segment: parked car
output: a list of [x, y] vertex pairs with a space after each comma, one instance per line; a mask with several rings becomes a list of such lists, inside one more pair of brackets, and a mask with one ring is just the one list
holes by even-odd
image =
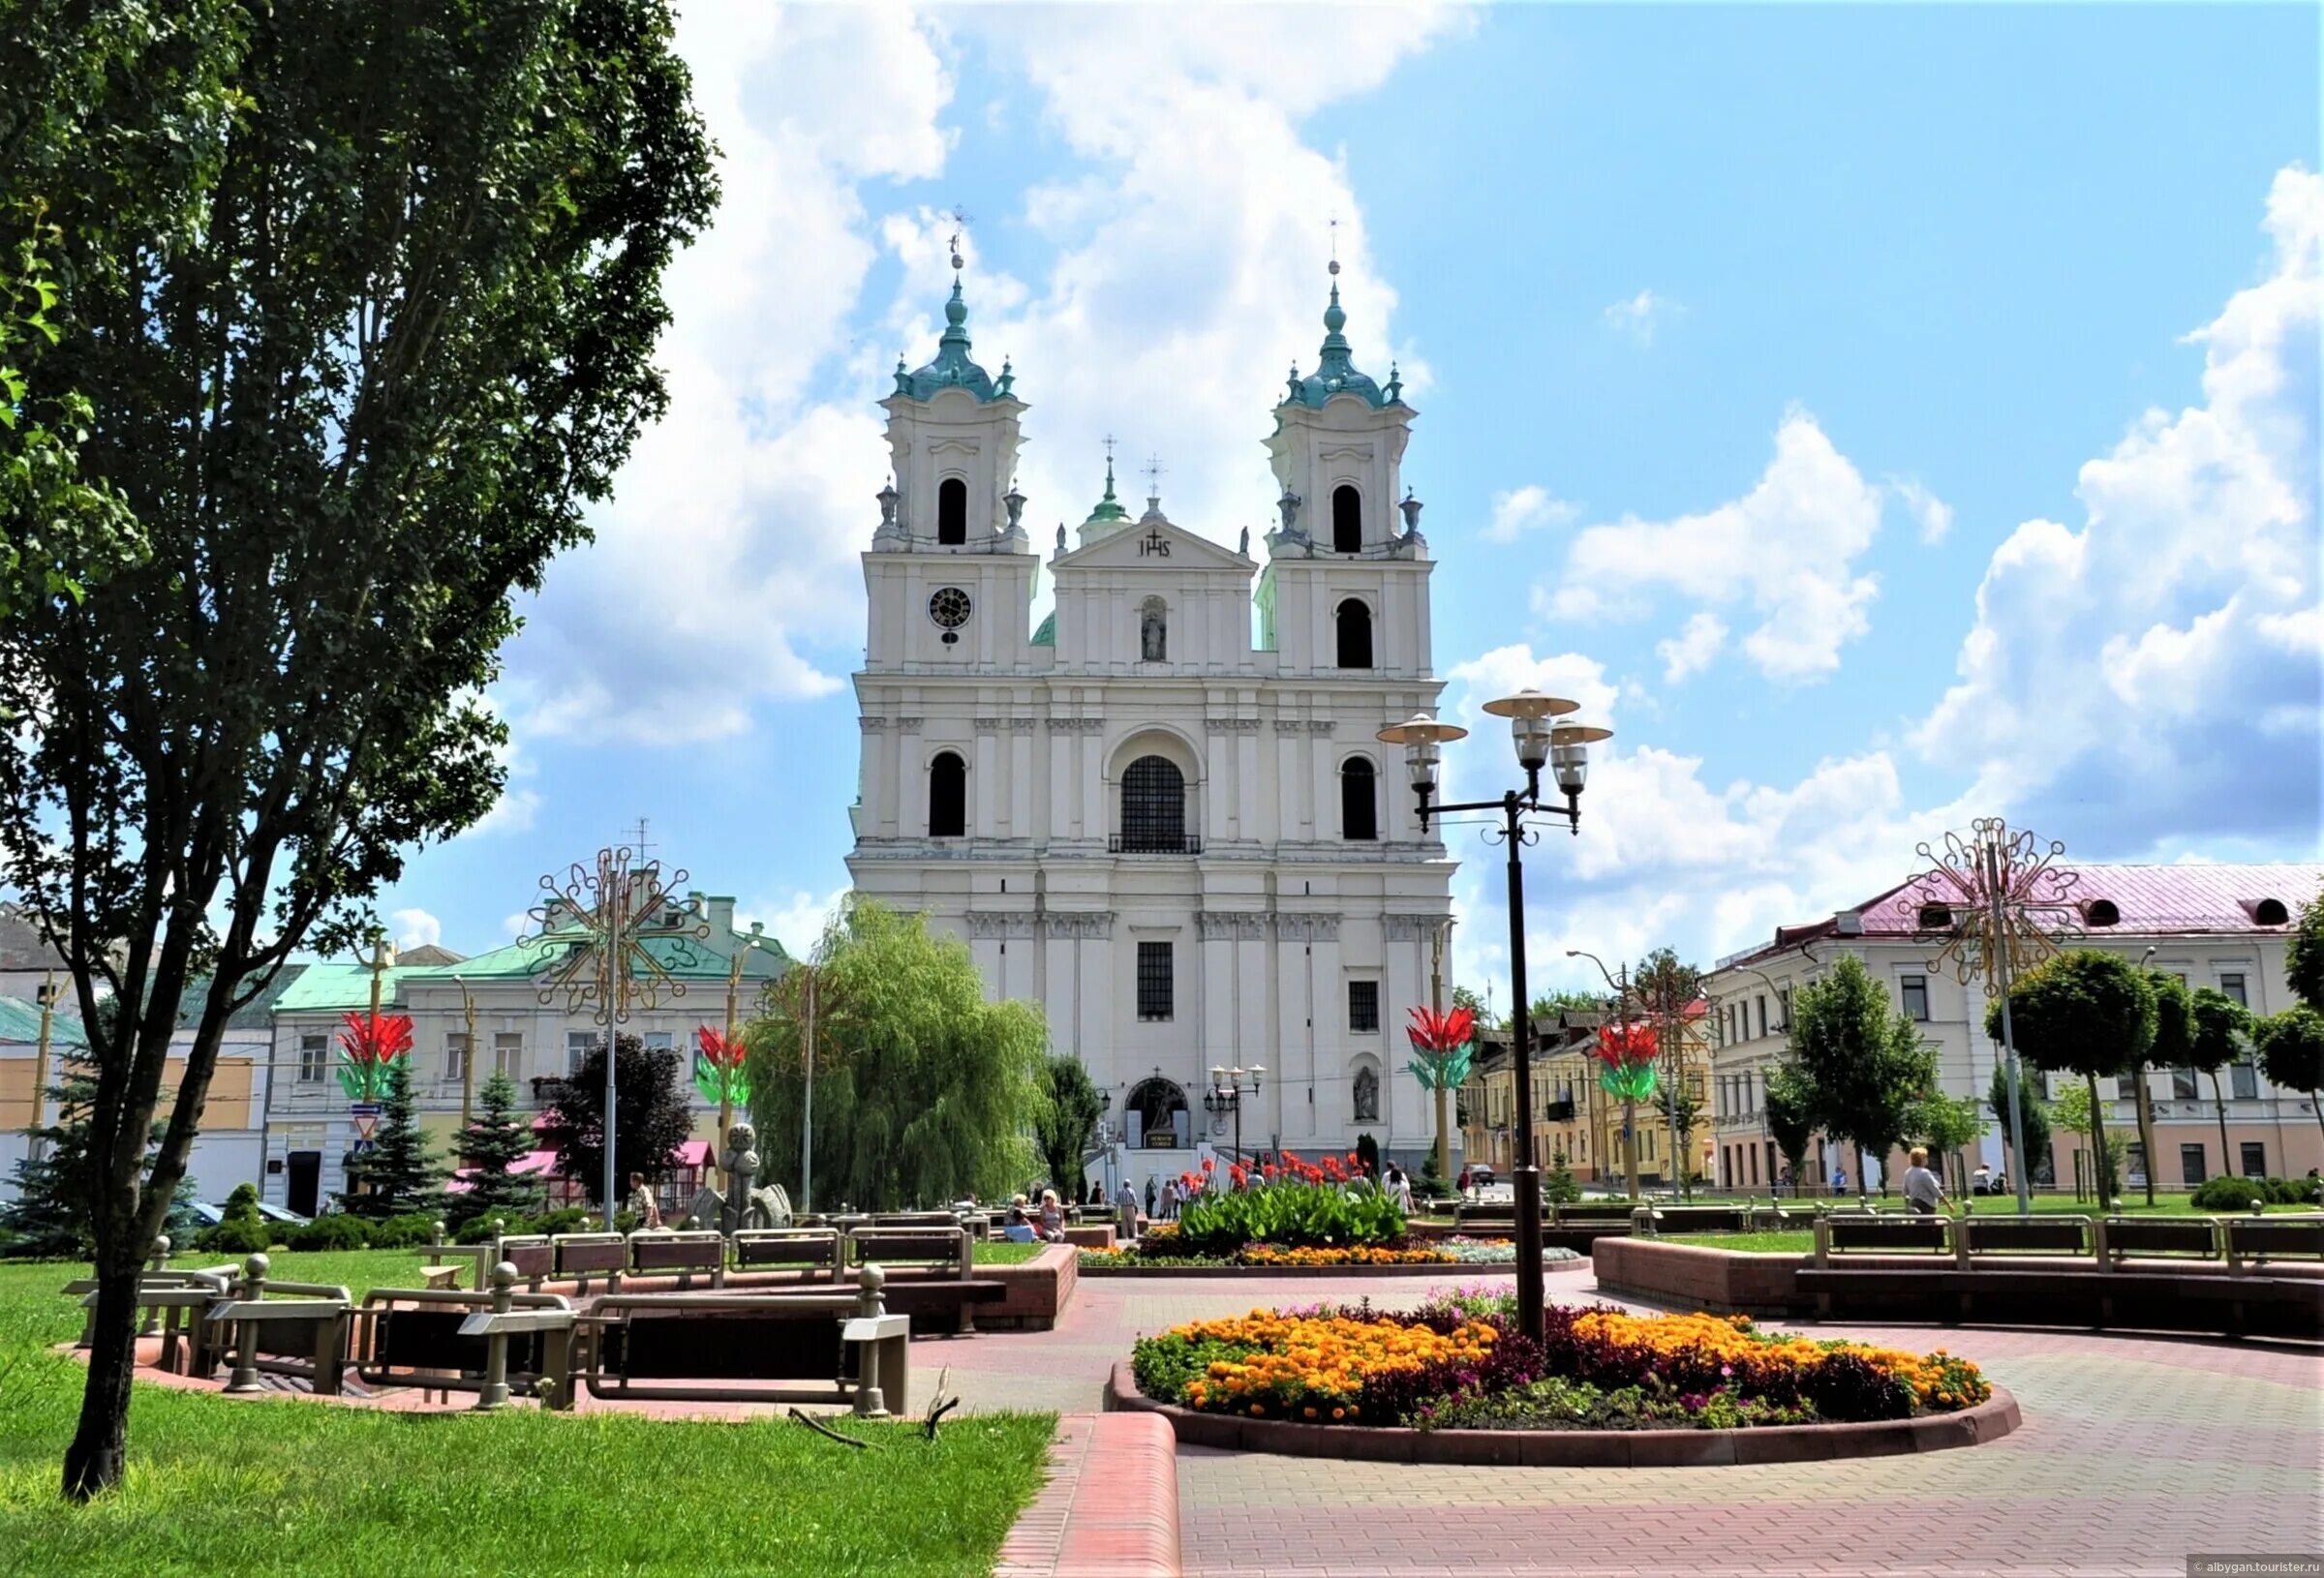
[[[257, 1207], [263, 1218], [291, 1226], [306, 1224], [310, 1219], [278, 1206], [260, 1201]], [[196, 1201], [191, 1209], [204, 1226], [214, 1226], [224, 1220], [224, 1207], [215, 1203]]]

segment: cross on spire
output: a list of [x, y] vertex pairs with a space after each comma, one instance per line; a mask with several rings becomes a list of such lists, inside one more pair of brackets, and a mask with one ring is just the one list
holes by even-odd
[[1336, 263], [1336, 232], [1340, 223], [1334, 211], [1330, 217], [1328, 222], [1330, 230], [1330, 260]]
[[1168, 470], [1160, 465], [1157, 453], [1149, 453], [1149, 459], [1144, 469], [1148, 479], [1150, 497], [1159, 499], [1159, 478]]

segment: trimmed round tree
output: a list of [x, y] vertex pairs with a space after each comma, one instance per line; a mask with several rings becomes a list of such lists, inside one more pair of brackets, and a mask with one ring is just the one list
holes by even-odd
[[[2012, 1158], [2011, 1165], [2020, 1170], [2030, 1185], [2037, 1174], [2039, 1162], [2050, 1155], [2052, 1135], [2049, 1110], [2043, 1103], [2034, 1100], [2031, 1091], [2021, 1086], [2019, 1115], [2025, 1141], [2025, 1155]], [[1988, 1105], [2004, 1137], [2009, 1133], [2010, 1115], [2007, 1069], [1997, 1065], [1989, 1088]]]
[[2193, 1063], [2195, 1017], [2192, 996], [2184, 981], [2173, 972], [2150, 969], [2146, 975], [2156, 998], [2156, 1035], [2136, 1073], [2136, 1111], [2141, 1137], [2147, 1203], [2154, 1206], [2158, 1160], [2154, 1141], [2151, 1095], [2145, 1076], [2148, 1070], [2188, 1067]]
[[2234, 1152], [2229, 1140], [2220, 1071], [2243, 1057], [2250, 1042], [2254, 1021], [2248, 1008], [2216, 988], [2206, 986], [2189, 993], [2189, 1033], [2185, 1063], [2210, 1076], [2221, 1144], [2221, 1175], [2234, 1172]]
[[[2103, 1107], [2096, 1088], [2099, 1077], [2117, 1077], [2141, 1067], [2156, 1040], [2157, 1017], [2156, 991], [2143, 971], [2119, 956], [2088, 948], [2060, 953], [2015, 981], [2007, 998], [2016, 1047], [2025, 1058], [2047, 1072], [2080, 1074], [2086, 1080], [2091, 1115], [2094, 1167], [2101, 1209], [2112, 1207], [2116, 1193], [2105, 1144]], [[1988, 1006], [1987, 1035], [2001, 1040], [2001, 999]]]
[[2320, 1126], [2324, 1129], [2324, 1099], [2319, 1099], [2319, 1090], [2324, 1090], [2324, 1013], [2304, 1003], [2257, 1021], [2253, 1035], [2258, 1060], [2267, 1078], [2280, 1088], [2305, 1091]]
[[2294, 993], [2311, 1010], [2324, 1015], [2324, 893], [2320, 893], [2303, 905], [2287, 939], [2286, 980]]

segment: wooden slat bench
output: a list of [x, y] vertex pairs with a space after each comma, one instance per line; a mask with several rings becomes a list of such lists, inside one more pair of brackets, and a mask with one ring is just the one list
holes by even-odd
[[880, 1417], [908, 1405], [908, 1320], [884, 1308], [882, 1269], [873, 1264], [859, 1270], [856, 1291], [607, 1294], [591, 1312], [583, 1380], [593, 1397], [608, 1399], [740, 1402], [847, 1402], [864, 1417]]
[[2095, 1227], [2095, 1252], [2101, 1268], [2116, 1268], [2126, 1258], [2191, 1256], [2206, 1259], [2216, 1259], [2219, 1252], [2218, 1225], [2211, 1218], [2167, 1219], [2151, 1217], [2137, 1218], [2116, 1216], [2103, 1219]]
[[1972, 1255], [2042, 1254], [2080, 1257], [2092, 1253], [2095, 1246], [2093, 1220], [2080, 1215], [2037, 1214], [2021, 1215], [1970, 1216], [1951, 1220], [1956, 1264], [1963, 1270], [1972, 1269]]
[[[460, 1290], [374, 1289], [357, 1309], [354, 1350], [357, 1377], [366, 1386], [418, 1386], [431, 1391], [479, 1391], [489, 1356], [485, 1337], [462, 1334], [461, 1326], [473, 1315], [493, 1309], [492, 1293]], [[569, 1367], [554, 1364], [544, 1340], [511, 1340], [507, 1367], [528, 1385], [546, 1375], [554, 1387], [569, 1386]], [[573, 1307], [563, 1295], [513, 1291], [512, 1308], [570, 1312]]]
[[599, 1277], [608, 1291], [618, 1291], [629, 1259], [629, 1242], [620, 1233], [570, 1233], [552, 1236], [548, 1241], [554, 1253], [554, 1280], [575, 1282], [579, 1295], [588, 1296], [591, 1277]]
[[2231, 1273], [2241, 1273], [2271, 1259], [2324, 1259], [2324, 1214], [2291, 1217], [2237, 1217], [2224, 1219], [2227, 1264]]
[[1822, 1270], [1833, 1254], [1854, 1252], [1879, 1253], [1944, 1252], [1948, 1239], [1948, 1219], [1937, 1216], [1911, 1216], [1838, 1213], [1818, 1215], [1815, 1226], [1815, 1244], [1812, 1265]]
[[735, 1266], [738, 1271], [799, 1269], [803, 1282], [838, 1283], [841, 1277], [843, 1257], [842, 1242], [835, 1229], [744, 1229], [732, 1234]]
[[501, 1263], [512, 1263], [531, 1291], [537, 1292], [556, 1270], [556, 1251], [550, 1238], [545, 1235], [504, 1235], [487, 1246], [493, 1253], [479, 1259], [475, 1286], [477, 1292], [486, 1291], [486, 1279], [491, 1267]]
[[336, 1395], [340, 1392], [350, 1346], [352, 1296], [345, 1286], [271, 1281], [267, 1256], [251, 1255], [229, 1299], [211, 1304], [203, 1316], [204, 1326], [221, 1333], [232, 1331], [234, 1361], [226, 1389], [230, 1394], [260, 1390], [260, 1370], [310, 1380], [317, 1395]]
[[723, 1234], [716, 1230], [683, 1230], [646, 1229], [629, 1235], [629, 1273], [641, 1277], [677, 1276], [679, 1290], [689, 1290], [695, 1275], [707, 1275], [713, 1290], [723, 1287], [727, 1242]]
[[974, 1332], [974, 1306], [1006, 1300], [1006, 1286], [995, 1281], [972, 1279], [973, 1244], [964, 1229], [867, 1227], [854, 1229], [847, 1236], [847, 1265], [857, 1268], [875, 1261], [886, 1269], [888, 1308], [910, 1318], [915, 1333], [963, 1335]]

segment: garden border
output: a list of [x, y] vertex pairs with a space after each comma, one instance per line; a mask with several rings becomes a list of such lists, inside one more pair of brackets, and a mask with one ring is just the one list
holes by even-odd
[[[1431, 1276], [1439, 1278], [1478, 1275], [1514, 1275], [1516, 1269], [1514, 1260], [1500, 1262], [1447, 1261], [1404, 1264], [1320, 1266], [1293, 1265], [1237, 1265], [1215, 1264], [1098, 1266], [1084, 1262], [1078, 1267], [1081, 1276], [1115, 1278], [1166, 1277], [1221, 1278], [1243, 1277], [1308, 1278], [1346, 1278]], [[1592, 1263], [1586, 1255], [1570, 1260], [1544, 1262], [1545, 1275], [1589, 1269]]]
[[1350, 1461], [1446, 1466], [1646, 1468], [1774, 1464], [1917, 1453], [1983, 1444], [2003, 1438], [2023, 1424], [2021, 1411], [2012, 1394], [1996, 1385], [1987, 1401], [1965, 1410], [1903, 1420], [1768, 1426], [1731, 1430], [1420, 1430], [1408, 1427], [1317, 1424], [1199, 1411], [1147, 1399], [1138, 1391], [1129, 1361], [1115, 1364], [1104, 1394], [1109, 1411], [1157, 1413], [1168, 1421], [1179, 1444]]

